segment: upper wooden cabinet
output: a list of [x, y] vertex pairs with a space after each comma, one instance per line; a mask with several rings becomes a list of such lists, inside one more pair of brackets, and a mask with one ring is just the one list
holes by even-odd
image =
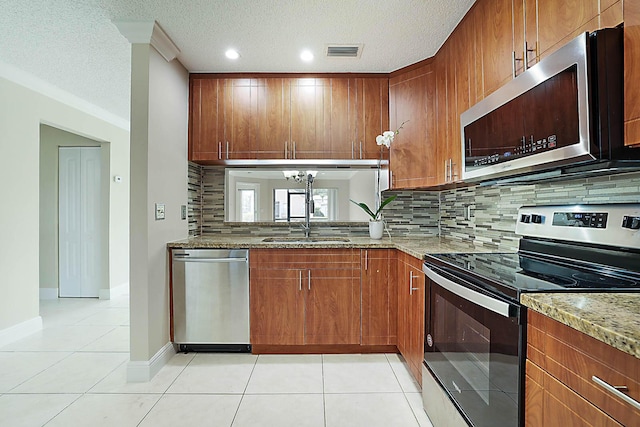
[[389, 104], [390, 126], [391, 130], [395, 130], [404, 122], [404, 127], [395, 138], [390, 150], [390, 167], [392, 175], [391, 185], [393, 189], [428, 187], [436, 183], [437, 168], [434, 160], [437, 154], [436, 147], [436, 75], [433, 64], [430, 60], [424, 65], [391, 77], [389, 84]]
[[218, 107], [223, 104], [223, 100], [218, 98], [224, 93], [219, 87], [221, 81], [214, 79], [190, 79], [189, 142], [189, 159], [195, 161], [213, 161], [222, 159], [222, 142], [224, 138], [224, 110]]
[[257, 82], [256, 94], [257, 98], [256, 131], [257, 135], [255, 143], [256, 147], [256, 158], [261, 159], [287, 158], [290, 139], [291, 106], [289, 101], [290, 87], [291, 83], [289, 79], [281, 78], [259, 78]]
[[190, 92], [189, 150], [190, 160], [203, 163], [236, 159], [374, 159], [387, 158], [375, 143], [375, 136], [388, 129], [388, 78], [376, 75], [363, 77], [338, 77], [330, 75], [315, 77], [268, 76], [252, 75], [246, 78], [209, 75], [191, 75], [190, 80]]
[[477, 2], [471, 13], [478, 16], [475, 20], [477, 25], [476, 30], [480, 43], [476, 45], [481, 55], [482, 61], [483, 91], [486, 97], [512, 78], [513, 44], [512, 28], [513, 24], [513, 11], [512, 0], [482, 0]]
[[385, 77], [383, 78], [362, 78], [356, 79], [356, 100], [355, 111], [356, 131], [354, 141], [354, 158], [367, 159], [389, 159], [389, 151], [384, 147], [376, 145], [376, 137], [385, 131], [390, 130], [389, 123], [389, 79]]
[[625, 96], [625, 122], [624, 126], [625, 130], [625, 145], [636, 145], [640, 144], [640, 38], [640, 1], [624, 1], [624, 20], [625, 24], [624, 31], [625, 52], [624, 57], [625, 68], [624, 72]]

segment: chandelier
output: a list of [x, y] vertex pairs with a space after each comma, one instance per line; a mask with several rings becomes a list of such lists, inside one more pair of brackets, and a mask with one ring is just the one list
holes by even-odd
[[305, 171], [291, 170], [284, 170], [283, 173], [284, 177], [288, 180], [291, 180], [300, 183], [304, 182], [310, 174], [314, 179], [318, 171], [310, 170]]

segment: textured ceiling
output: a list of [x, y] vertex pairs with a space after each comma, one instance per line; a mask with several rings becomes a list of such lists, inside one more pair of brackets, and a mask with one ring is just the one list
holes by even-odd
[[[475, 0], [145, 0], [0, 0], [0, 61], [20, 69], [127, 120], [129, 116], [130, 72], [130, 46], [113, 24], [111, 20], [126, 20], [157, 21], [181, 51], [177, 58], [190, 72], [389, 72], [434, 55], [438, 49]], [[324, 58], [324, 52], [327, 44], [364, 44], [361, 58]], [[241, 53], [241, 58], [233, 62], [224, 58], [224, 50], [234, 47]], [[310, 49], [315, 55], [315, 60], [308, 64], [299, 60], [301, 49]]]

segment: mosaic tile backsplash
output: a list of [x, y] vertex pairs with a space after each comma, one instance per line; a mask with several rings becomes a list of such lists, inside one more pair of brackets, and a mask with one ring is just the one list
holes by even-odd
[[[547, 183], [501, 186], [476, 186], [440, 191], [388, 191], [384, 193], [385, 198], [395, 193], [399, 197], [385, 208], [384, 215], [391, 236], [414, 237], [438, 235], [488, 248], [511, 251], [517, 249], [519, 238], [514, 232], [518, 208], [524, 205], [547, 204], [600, 203], [631, 202], [640, 203], [640, 173], [634, 173]], [[224, 167], [202, 166], [190, 163], [189, 168], [189, 236], [225, 234], [273, 236], [296, 235], [302, 232], [298, 225], [258, 223], [224, 223]], [[320, 224], [312, 226], [312, 235], [340, 234], [362, 236], [368, 233], [367, 223], [335, 223], [330, 225]]]

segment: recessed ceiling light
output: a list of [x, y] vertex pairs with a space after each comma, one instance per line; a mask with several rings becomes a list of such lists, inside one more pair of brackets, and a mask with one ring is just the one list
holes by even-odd
[[229, 49], [225, 52], [225, 56], [230, 59], [234, 60], [239, 58], [240, 54], [235, 50], [233, 49]]
[[300, 55], [300, 57], [303, 61], [308, 62], [312, 61], [314, 58], [314, 56], [312, 52], [308, 50], [304, 50]]

